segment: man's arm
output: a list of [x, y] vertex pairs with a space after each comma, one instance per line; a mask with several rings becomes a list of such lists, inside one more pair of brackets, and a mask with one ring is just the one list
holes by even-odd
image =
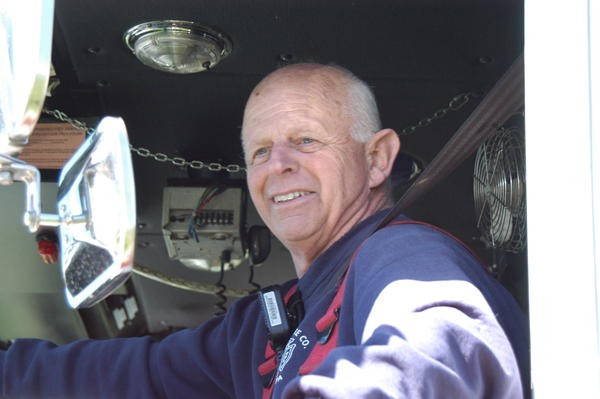
[[[298, 378], [291, 385], [296, 385], [286, 393], [285, 398], [320, 396], [327, 398], [369, 398], [373, 397], [414, 398], [520, 398], [522, 391], [518, 370], [510, 345], [499, 326], [478, 308], [466, 308], [462, 305], [440, 300], [409, 312], [398, 309], [402, 299], [398, 293], [403, 291], [410, 282], [405, 282], [394, 286], [390, 285], [376, 302], [367, 323], [363, 341], [358, 345], [340, 347], [331, 352], [327, 359], [312, 375]], [[411, 287], [422, 292], [427, 290], [448, 289], [431, 282], [421, 282]], [[464, 287], [460, 297], [465, 297]]]
[[136, 338], [101, 341], [80, 341], [67, 345], [57, 346], [49, 342], [38, 340], [16, 340], [7, 351], [2, 353], [0, 359], [2, 375], [1, 392], [8, 397], [112, 397], [145, 397], [154, 398], [163, 396], [159, 376], [154, 374], [154, 370], [150, 365], [153, 344], [150, 338]]
[[237, 362], [241, 364], [248, 360], [235, 351], [230, 351], [231, 337], [244, 332], [251, 336], [256, 323], [243, 321], [239, 314], [248, 310], [247, 306], [253, 306], [254, 300], [243, 298], [232, 307], [225, 318], [216, 317], [194, 329], [188, 329], [172, 334], [160, 341], [148, 337], [99, 340], [84, 340], [60, 346], [42, 340], [16, 340], [7, 351], [0, 351], [0, 396], [14, 398], [183, 398], [193, 397], [214, 398], [235, 397], [234, 389], [246, 390], [251, 382], [242, 380], [232, 381], [232, 363]]

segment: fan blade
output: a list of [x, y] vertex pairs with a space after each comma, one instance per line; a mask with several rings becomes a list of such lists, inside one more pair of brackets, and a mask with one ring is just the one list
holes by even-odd
[[404, 194], [380, 223], [377, 228], [378, 229], [386, 225], [437, 183], [451, 172], [466, 159], [511, 116], [524, 105], [524, 69], [522, 53], [499, 80], [467, 119], [420, 175], [415, 182]]
[[499, 247], [507, 243], [511, 238], [513, 230], [513, 226], [512, 215], [508, 207], [497, 201], [491, 209], [491, 224], [489, 233], [491, 242], [493, 247]]

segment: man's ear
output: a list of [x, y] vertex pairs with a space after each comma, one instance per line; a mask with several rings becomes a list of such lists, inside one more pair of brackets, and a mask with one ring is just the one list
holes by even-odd
[[369, 170], [369, 188], [375, 188], [381, 185], [389, 176], [396, 157], [400, 149], [400, 140], [396, 132], [391, 129], [383, 129], [373, 135], [367, 143], [366, 147]]

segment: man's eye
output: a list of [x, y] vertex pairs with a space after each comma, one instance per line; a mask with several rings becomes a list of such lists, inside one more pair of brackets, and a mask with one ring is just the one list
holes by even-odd
[[317, 151], [323, 146], [323, 143], [318, 140], [311, 137], [306, 136], [304, 137], [300, 137], [295, 140], [295, 145], [299, 151], [309, 153]]
[[260, 148], [254, 152], [254, 158], [261, 157], [267, 154], [268, 152], [268, 148], [264, 147], [262, 148]]

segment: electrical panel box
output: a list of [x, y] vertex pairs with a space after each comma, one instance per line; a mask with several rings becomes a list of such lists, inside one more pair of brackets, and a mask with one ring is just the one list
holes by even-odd
[[242, 188], [234, 187], [223, 188], [209, 187], [166, 187], [163, 192], [163, 205], [162, 218], [163, 234], [169, 257], [174, 260], [178, 260], [188, 267], [218, 272], [223, 261], [225, 270], [233, 269], [237, 266], [247, 257], [243, 243], [242, 229], [244, 213]]

